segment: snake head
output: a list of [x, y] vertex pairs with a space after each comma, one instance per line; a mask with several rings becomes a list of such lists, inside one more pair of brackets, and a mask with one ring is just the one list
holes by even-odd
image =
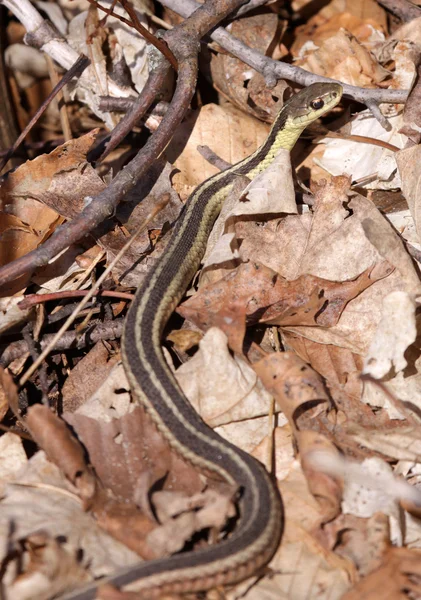
[[331, 83], [315, 83], [297, 93], [288, 100], [284, 106], [286, 121], [285, 120], [286, 127], [293, 128], [303, 129], [312, 122], [329, 111], [338, 104], [342, 96], [343, 90], [342, 85], [333, 82]]

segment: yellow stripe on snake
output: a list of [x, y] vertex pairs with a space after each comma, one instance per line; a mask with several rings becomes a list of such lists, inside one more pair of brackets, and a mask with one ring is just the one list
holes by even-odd
[[[128, 567], [107, 578], [106, 582], [120, 587], [135, 582], [140, 598], [158, 598], [166, 594], [206, 590], [219, 585], [236, 583], [257, 572], [272, 558], [279, 544], [283, 528], [283, 509], [280, 495], [265, 469], [257, 460], [221, 438], [200, 419], [183, 394], [165, 360], [161, 346], [161, 335], [168, 320], [200, 265], [212, 226], [237, 175], [244, 175], [252, 179], [270, 165], [281, 147], [290, 151], [305, 127], [337, 105], [342, 95], [342, 86], [334, 83], [316, 83], [302, 90], [287, 101], [279, 113], [264, 144], [249, 157], [208, 179], [195, 190], [186, 203], [166, 250], [137, 292], [126, 319], [122, 346], [123, 362], [134, 397], [143, 405], [173, 450], [200, 470], [216, 474], [239, 490], [239, 520], [233, 533], [215, 545]], [[97, 589], [93, 584], [65, 596], [73, 600], [95, 600]]]

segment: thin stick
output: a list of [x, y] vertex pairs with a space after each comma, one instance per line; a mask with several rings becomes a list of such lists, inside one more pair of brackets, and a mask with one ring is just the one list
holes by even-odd
[[93, 297], [108, 274], [131, 246], [138, 236], [142, 233], [149, 222], [162, 210], [169, 200], [169, 196], [155, 206], [141, 225], [119, 252], [104, 272], [98, 279], [87, 295], [81, 301], [72, 314], [68, 318], [50, 342], [42, 352], [34, 363], [28, 368], [19, 381], [19, 387], [22, 387], [28, 380], [38, 367], [45, 359], [49, 353], [54, 347], [60, 338], [75, 320], [78, 315], [89, 301]]
[[127, 3], [123, 1], [121, 2], [124, 8], [131, 18], [133, 22], [118, 14], [113, 11], [112, 8], [105, 7], [95, 0], [87, 0], [99, 10], [103, 11], [108, 15], [116, 18], [127, 25], [137, 30], [142, 36], [159, 50], [165, 57], [176, 71], [178, 70], [178, 63], [174, 55], [166, 44], [161, 40], [149, 32], [140, 22], [133, 8]]
[[[63, 92], [59, 91], [57, 94], [56, 102], [59, 113], [64, 139], [66, 142], [71, 140], [73, 136], [72, 135], [66, 104], [64, 98]], [[60, 81], [53, 61], [49, 55], [45, 53], [45, 58], [47, 65], [50, 79], [53, 86], [56, 87]]]
[[90, 60], [86, 56], [81, 55], [68, 71], [64, 74], [62, 78], [45, 100], [19, 136], [13, 145], [8, 151], [0, 165], [0, 171], [2, 170], [17, 149], [23, 141], [29, 132], [45, 111], [50, 103], [63, 88], [68, 83], [76, 76], [81, 74], [86, 68], [90, 64]]
[[[44, 294], [30, 294], [17, 304], [23, 310], [31, 307], [40, 304], [50, 301], [59, 301], [70, 298], [78, 298], [83, 297], [89, 293], [89, 290], [66, 290], [66, 291]], [[114, 298], [122, 300], [133, 300], [134, 295], [129, 293], [106, 290], [99, 290], [96, 296], [103, 298]]]

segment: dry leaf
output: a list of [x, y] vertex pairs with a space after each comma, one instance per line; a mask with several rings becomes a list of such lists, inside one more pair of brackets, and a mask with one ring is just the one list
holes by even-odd
[[7, 483], [11, 482], [27, 463], [27, 457], [20, 437], [10, 432], [6, 432], [0, 438], [0, 454], [1, 458], [0, 463], [0, 496], [3, 497]]
[[329, 404], [328, 396], [321, 379], [314, 371], [293, 353], [285, 352], [270, 354], [252, 366], [266, 388], [273, 396], [287, 418], [293, 431], [304, 428], [314, 419], [327, 412]]
[[309, 489], [320, 505], [322, 522], [325, 523], [330, 521], [340, 514], [342, 495], [342, 483], [340, 479], [335, 477], [316, 468], [312, 461], [312, 457], [315, 452], [322, 452], [328, 454], [332, 454], [335, 458], [339, 454], [333, 443], [329, 441], [326, 437], [316, 432], [307, 430], [296, 433], [296, 437], [300, 454], [301, 464], [309, 486]]
[[364, 373], [369, 374], [373, 377], [379, 379], [388, 374], [393, 367], [396, 372], [402, 371], [408, 365], [404, 355], [408, 347], [415, 342], [417, 336], [414, 301], [404, 291], [397, 291], [387, 295], [383, 302], [383, 314], [365, 357]]
[[[96, 577], [108, 575], [117, 569], [137, 561], [138, 557], [124, 546], [99, 529], [92, 517], [84, 512], [72, 486], [66, 481], [56, 466], [47, 461], [44, 452], [38, 452], [29, 460], [27, 464], [6, 488], [6, 492], [2, 499], [0, 524], [1, 538], [10, 540], [10, 523], [14, 522], [13, 542], [16, 543], [42, 531], [51, 539], [62, 540], [45, 565], [42, 561], [39, 567], [41, 584], [48, 578], [49, 587], [54, 586], [58, 593], [85, 582], [92, 578], [85, 572], [88, 565], [91, 574]], [[16, 573], [25, 574], [19, 556], [13, 556], [4, 581], [7, 586], [14, 585]], [[58, 560], [67, 565], [68, 578], [60, 569], [54, 558], [54, 553]], [[5, 560], [6, 544], [0, 559]], [[74, 581], [69, 581], [70, 575]]]
[[[90, 461], [103, 484], [112, 490], [115, 497], [123, 501], [135, 500], [143, 483], [141, 479], [144, 472], [149, 473], [150, 484], [164, 477], [166, 486], [193, 492], [201, 490], [200, 478], [191, 467], [187, 465], [174, 454], [170, 452], [168, 445], [136, 402], [131, 401], [128, 384], [122, 366], [117, 364], [103, 383], [96, 391], [94, 395], [72, 414], [65, 413], [64, 417], [73, 427], [89, 453]], [[107, 462], [103, 460], [103, 447], [107, 447]], [[138, 456], [143, 456], [143, 461], [139, 460]], [[126, 469], [121, 468], [126, 463]]]
[[325, 40], [335, 36], [339, 30], [344, 30], [353, 35], [366, 49], [371, 50], [381, 44], [384, 40], [385, 22], [382, 26], [372, 17], [375, 15], [361, 17], [349, 12], [341, 12], [324, 21], [320, 17], [320, 13], [309, 19], [306, 24], [297, 28], [296, 38], [292, 46], [291, 51], [293, 55], [302, 58], [316, 46], [320, 48]]
[[[388, 149], [368, 144], [363, 144], [348, 140], [334, 139], [328, 138], [324, 140], [326, 147], [323, 157], [317, 160], [318, 164], [330, 174], [335, 175], [349, 174], [356, 181], [362, 180], [362, 187], [369, 189], [394, 189], [400, 186], [400, 180], [397, 174], [397, 168], [395, 160], [396, 154]], [[369, 111], [363, 111], [351, 120], [350, 134], [376, 139], [389, 143], [402, 149], [406, 142], [406, 136], [399, 132], [403, 123], [401, 115], [387, 117], [391, 127], [390, 131], [385, 130]]]
[[[86, 155], [96, 138], [99, 130], [97, 129], [77, 139], [69, 141], [55, 149], [49, 154], [44, 154], [24, 164], [4, 179], [0, 188], [0, 197], [3, 209], [12, 202], [16, 202], [16, 199], [36, 199], [66, 218], [72, 218], [79, 214], [89, 200], [89, 196], [94, 196], [103, 190], [106, 186], [86, 159]], [[32, 227], [37, 228], [33, 215], [27, 215], [27, 221]], [[14, 209], [13, 214], [22, 216], [22, 212], [17, 213]], [[33, 210], [37, 210], [35, 204]]]
[[[211, 56], [210, 65], [211, 75], [215, 86], [225, 97], [229, 97], [240, 109], [266, 121], [270, 116], [274, 117], [282, 105], [283, 96], [288, 84], [280, 80], [275, 87], [268, 88], [262, 75], [246, 65], [240, 60], [232, 55], [222, 52]], [[273, 50], [279, 40], [279, 32], [281, 24], [277, 15], [267, 12], [263, 14], [248, 15], [229, 24], [229, 30], [232, 35], [248, 46], [265, 55]]]
[[232, 349], [241, 354], [246, 324], [267, 323], [283, 326], [304, 325], [327, 327], [335, 325], [348, 302], [377, 280], [388, 275], [391, 269], [387, 266], [383, 269], [369, 270], [353, 281], [339, 283], [331, 282], [307, 275], [292, 281], [286, 280], [270, 269], [256, 262], [250, 262], [241, 265], [222, 279], [211, 285], [202, 288], [194, 296], [183, 303], [176, 311], [204, 331], [213, 326], [219, 326], [227, 335]]
[[357, 579], [356, 570], [351, 561], [338, 556], [326, 548], [315, 538], [314, 533], [320, 526], [320, 507], [309, 491], [307, 483], [297, 460], [290, 468], [288, 477], [280, 484], [280, 489], [286, 509], [285, 529], [281, 545], [270, 565], [274, 573], [270, 579], [266, 578], [250, 590], [245, 597], [249, 600], [291, 598], [298, 600], [337, 598], [341, 598], [344, 592], [349, 588], [350, 582]]
[[315, 48], [312, 53], [308, 52], [303, 59], [296, 62], [297, 66], [319, 75], [332, 78], [352, 85], [369, 88], [383, 81], [390, 74], [387, 70], [382, 68], [366, 48], [349, 32], [341, 28], [336, 34], [322, 42], [319, 48]]
[[170, 145], [166, 151], [167, 158], [181, 172], [173, 177], [173, 185], [183, 198], [187, 197], [197, 185], [219, 171], [215, 167], [210, 165], [197, 150], [198, 145], [207, 145], [219, 156], [229, 163], [234, 164], [250, 155], [265, 141], [268, 131], [268, 126], [232, 107], [224, 107], [208, 104], [201, 109], [199, 113], [192, 113], [176, 131]]
[[419, 242], [421, 239], [421, 200], [420, 177], [421, 174], [419, 165], [421, 156], [419, 146], [413, 146], [402, 150], [396, 154], [396, 160], [402, 182], [402, 192], [406, 199], [414, 222]]
[[268, 413], [271, 400], [271, 396], [262, 386], [252, 368], [240, 357], [230, 355], [225, 334], [217, 328], [211, 328], [203, 337], [199, 344], [199, 350], [191, 360], [181, 366], [176, 373], [176, 377], [184, 392], [199, 414], [209, 425], [214, 426], [257, 417]]
[[[63, 399], [63, 408], [64, 412], [73, 412], [82, 404], [87, 401], [106, 379], [109, 373], [118, 360], [118, 356], [111, 356], [104, 343], [99, 342], [79, 361], [71, 371], [64, 384], [62, 389]], [[89, 377], [85, 376], [89, 372]]]

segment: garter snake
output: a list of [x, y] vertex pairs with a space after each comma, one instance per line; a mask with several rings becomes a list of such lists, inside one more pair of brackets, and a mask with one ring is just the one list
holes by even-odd
[[[238, 525], [231, 535], [217, 544], [193, 551], [128, 567], [105, 580], [118, 587], [135, 582], [140, 598], [157, 598], [167, 593], [179, 593], [209, 589], [214, 586], [238, 582], [256, 572], [271, 559], [279, 543], [283, 526], [283, 510], [280, 498], [267, 472], [257, 460], [222, 439], [201, 420], [182, 393], [162, 353], [161, 338], [165, 325], [200, 265], [210, 231], [236, 176], [240, 174], [252, 179], [269, 165], [281, 148], [291, 150], [304, 128], [339, 103], [343, 87], [334, 83], [316, 83], [302, 90], [287, 101], [279, 113], [264, 144], [249, 157], [208, 179], [195, 190], [186, 203], [165, 252], [137, 292], [126, 319], [122, 347], [124, 365], [134, 397], [145, 407], [161, 433], [180, 456], [203, 471], [213, 473], [238, 488], [240, 496], [240, 517]], [[92, 600], [95, 596], [95, 586], [65, 596], [74, 600]]]

